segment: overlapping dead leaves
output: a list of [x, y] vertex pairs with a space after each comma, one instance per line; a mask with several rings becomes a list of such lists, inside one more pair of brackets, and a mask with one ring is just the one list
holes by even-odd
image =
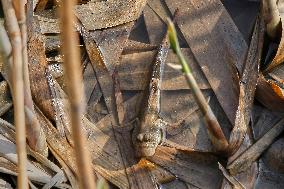
[[[283, 111], [283, 83], [282, 36], [277, 53], [273, 53], [278, 46], [277, 40], [272, 44], [265, 34], [265, 25], [259, 4], [255, 2], [247, 3], [237, 3], [233, 1], [205, 0], [182, 0], [178, 1], [164, 0], [110, 0], [100, 1], [80, 2], [74, 10], [79, 22], [74, 23], [74, 29], [80, 33], [83, 80], [87, 107], [83, 121], [84, 128], [87, 138], [88, 148], [91, 153], [94, 171], [119, 188], [158, 188], [157, 184], [165, 188], [284, 188], [283, 152], [279, 157], [274, 157], [277, 151], [283, 151], [283, 140], [279, 138], [263, 156], [264, 151], [284, 129], [283, 114], [272, 110]], [[76, 167], [69, 121], [68, 97], [65, 93], [65, 88], [59, 37], [60, 31], [58, 25], [57, 6], [46, 0], [30, 1], [27, 11], [34, 11], [34, 15], [30, 17], [28, 49], [31, 89], [37, 117], [45, 135], [50, 154], [49, 159], [29, 149], [29, 178], [33, 187], [39, 186], [65, 188], [77, 188]], [[177, 21], [178, 35], [185, 55], [193, 70], [193, 74], [215, 114], [228, 140], [233, 143], [235, 154], [227, 159], [215, 153], [206, 131], [206, 126], [182, 74], [168, 66], [165, 67], [162, 83], [162, 116], [167, 122], [174, 123], [184, 120], [182, 124], [167, 128], [167, 138], [177, 147], [159, 147], [155, 155], [148, 159], [139, 160], [134, 155], [130, 125], [121, 125], [120, 119], [124, 118], [124, 124], [133, 120], [139, 115], [144, 89], [148, 86], [149, 71], [166, 27], [166, 18], [171, 16], [178, 7]], [[1, 83], [0, 172], [16, 176], [17, 168], [14, 127], [6, 121], [12, 122], [11, 115], [12, 104], [7, 83], [4, 79]], [[272, 62], [273, 68], [269, 66], [261, 75], [260, 64]], [[167, 59], [167, 63], [179, 63], [171, 51]], [[113, 73], [120, 83], [121, 97], [115, 91], [117, 83], [113, 78]], [[271, 109], [267, 109], [254, 100], [256, 87], [259, 101]], [[218, 161], [227, 169], [218, 169]], [[185, 149], [195, 148], [196, 152], [190, 152]]]

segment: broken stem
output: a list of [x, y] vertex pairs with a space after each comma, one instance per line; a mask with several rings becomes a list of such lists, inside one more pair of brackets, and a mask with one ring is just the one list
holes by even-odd
[[26, 168], [27, 161], [26, 146], [26, 131], [25, 124], [24, 103], [23, 70], [22, 51], [21, 47], [22, 47], [21, 35], [19, 27], [14, 9], [11, 0], [1, 0], [4, 12], [5, 19], [5, 23], [11, 40], [13, 60], [12, 79], [12, 86], [13, 91], [12, 94], [14, 105], [14, 118], [16, 130], [16, 144], [18, 159], [18, 170], [19, 174], [17, 179], [18, 189], [28, 189], [28, 180]]
[[177, 37], [176, 31], [173, 22], [169, 20], [168, 23], [169, 40], [172, 48], [174, 52], [177, 56], [181, 65], [182, 65], [182, 69], [184, 73], [188, 84], [192, 91], [194, 97], [205, 119], [208, 131], [209, 136], [212, 143], [218, 152], [223, 152], [227, 150], [228, 144], [227, 140], [224, 135], [222, 130], [212, 110], [208, 104], [199, 87], [196, 81], [186, 60], [181, 51]]
[[277, 0], [262, 0], [262, 7], [264, 18], [266, 25], [267, 34], [268, 34], [271, 39], [275, 39], [279, 30], [280, 22], [281, 20], [279, 11], [277, 5]]
[[232, 175], [234, 175], [240, 172], [244, 171], [251, 166], [253, 162], [257, 160], [260, 156], [270, 145], [274, 140], [277, 137], [283, 132], [284, 128], [284, 118], [283, 118], [275, 125], [261, 138], [255, 143], [251, 146], [238, 157], [232, 163], [227, 166], [227, 168]]
[[86, 138], [82, 130], [83, 127], [82, 122], [82, 118], [83, 110], [82, 101], [83, 97], [82, 92], [83, 88], [82, 83], [82, 75], [80, 65], [80, 61], [79, 52], [77, 48], [78, 41], [78, 37], [74, 31], [74, 27], [75, 17], [73, 13], [73, 9], [75, 4], [75, 0], [61, 0], [61, 16], [62, 42], [63, 46], [62, 50], [64, 57], [64, 63], [66, 74], [68, 94], [70, 102], [71, 114], [71, 119], [72, 133], [74, 144], [76, 159], [78, 170], [78, 175], [81, 189], [95, 189], [95, 182], [94, 180], [95, 176], [92, 169], [92, 164], [89, 153], [87, 150]]
[[231, 184], [233, 189], [245, 189], [245, 188], [234, 176], [230, 175], [226, 169], [222, 166], [222, 164], [218, 162], [219, 170], [222, 170], [220, 171], [224, 174], [223, 175], [227, 181]]

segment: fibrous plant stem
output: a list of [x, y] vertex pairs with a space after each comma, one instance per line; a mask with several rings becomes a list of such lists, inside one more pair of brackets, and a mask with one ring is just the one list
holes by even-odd
[[13, 64], [12, 73], [12, 94], [14, 105], [14, 118], [16, 130], [16, 144], [18, 159], [18, 176], [17, 181], [19, 189], [28, 189], [28, 180], [26, 168], [27, 163], [26, 144], [26, 132], [25, 125], [24, 102], [24, 90], [23, 73], [22, 48], [21, 34], [14, 9], [11, 0], [1, 0], [4, 12], [5, 20], [6, 27], [8, 31], [11, 43], [12, 49]]
[[22, 0], [14, 0], [18, 5], [17, 4], [18, 9], [17, 10], [16, 15], [18, 15], [18, 21], [21, 33], [22, 45], [22, 53], [23, 67], [24, 89], [24, 98], [25, 110], [26, 120], [27, 134], [27, 138], [29, 142], [29, 145], [32, 149], [45, 156], [49, 155], [48, 154], [47, 146], [45, 137], [43, 131], [42, 131], [38, 120], [36, 116], [35, 117], [35, 112], [31, 94], [29, 75], [28, 65], [27, 44], [27, 28], [26, 23], [25, 2]]
[[168, 24], [169, 40], [172, 48], [174, 52], [177, 56], [180, 63], [187, 82], [198, 105], [205, 119], [208, 131], [209, 136], [212, 143], [216, 149], [217, 152], [225, 152], [228, 146], [228, 143], [226, 138], [220, 126], [218, 121], [215, 116], [212, 110], [208, 104], [197, 83], [186, 60], [181, 51], [177, 37], [176, 31], [174, 25], [172, 21], [168, 20]]
[[73, 9], [75, 4], [75, 0], [61, 0], [61, 8], [60, 12], [61, 16], [62, 42], [63, 46], [62, 50], [64, 57], [64, 64], [66, 72], [65, 72], [67, 84], [68, 94], [70, 101], [71, 116], [72, 136], [73, 136], [76, 159], [78, 170], [78, 175], [81, 189], [95, 189], [95, 182], [94, 180], [95, 176], [92, 169], [92, 165], [89, 153], [87, 150], [86, 139], [84, 134], [82, 131], [82, 120], [83, 106], [84, 102], [82, 93], [83, 89], [82, 84], [82, 75], [80, 65], [79, 49], [77, 49], [78, 40], [78, 36], [74, 33], [74, 27], [75, 17], [73, 13]]

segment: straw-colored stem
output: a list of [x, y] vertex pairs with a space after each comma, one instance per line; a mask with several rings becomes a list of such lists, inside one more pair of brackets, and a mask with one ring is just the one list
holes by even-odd
[[198, 105], [205, 119], [210, 139], [211, 139], [212, 143], [218, 152], [225, 152], [228, 146], [228, 143], [226, 138], [220, 126], [218, 121], [215, 116], [212, 110], [208, 104], [197, 83], [186, 60], [181, 51], [176, 34], [176, 32], [173, 24], [170, 20], [169, 23], [169, 34], [171, 46], [176, 54], [182, 67], [187, 82]]
[[33, 107], [31, 94], [29, 76], [28, 65], [27, 46], [27, 31], [26, 20], [25, 9], [25, 5], [23, 0], [18, 0], [19, 2], [19, 24], [21, 33], [22, 41], [22, 51], [23, 61], [24, 75], [24, 79], [25, 91], [26, 89], [28, 103], [30, 108], [34, 111], [34, 107]]
[[82, 131], [82, 127], [83, 99], [82, 90], [83, 92], [82, 83], [82, 75], [80, 67], [80, 61], [78, 45], [78, 36], [75, 34], [74, 29], [75, 15], [74, 17], [73, 11], [75, 0], [61, 0], [61, 8], [62, 38], [64, 61], [66, 79], [67, 83], [68, 91], [68, 95], [70, 100], [71, 118], [72, 131], [72, 135], [74, 139], [74, 144], [76, 156], [76, 160], [78, 168], [78, 175], [81, 189], [95, 189], [95, 184], [94, 180], [95, 176], [92, 169], [92, 165], [88, 150], [87, 149], [86, 141], [84, 133]]
[[22, 52], [21, 48], [22, 44], [21, 39], [21, 35], [16, 16], [12, 4], [11, 0], [2, 0], [2, 4], [4, 12], [5, 18], [5, 22], [9, 35], [12, 47], [13, 64], [12, 75], [13, 95], [14, 109], [14, 118], [16, 130], [16, 141], [18, 160], [18, 176], [17, 183], [19, 189], [28, 189], [28, 181], [26, 167], [27, 162], [26, 145], [26, 136], [24, 106], [23, 69], [22, 60]]
[[47, 146], [44, 134], [41, 130], [39, 121], [35, 115], [35, 112], [31, 94], [29, 75], [28, 65], [27, 44], [27, 29], [26, 22], [25, 5], [23, 0], [15, 0], [17, 1], [18, 13], [15, 14], [19, 16], [18, 21], [20, 27], [22, 42], [22, 53], [23, 67], [24, 89], [24, 99], [25, 109], [27, 133], [27, 138], [29, 142], [29, 145], [32, 149], [45, 156], [47, 156]]

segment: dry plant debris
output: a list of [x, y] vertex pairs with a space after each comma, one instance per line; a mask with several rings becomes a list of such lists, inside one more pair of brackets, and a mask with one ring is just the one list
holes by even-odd
[[[165, 189], [218, 188], [284, 188], [284, 143], [283, 138], [284, 112], [283, 15], [284, 0], [239, 1], [227, 0], [90, 0], [70, 1], [32, 0], [24, 1], [2, 1], [2, 14], [0, 25], [0, 188], [8, 188], [107, 188], [140, 189], [161, 188]], [[169, 19], [175, 19], [176, 36], [170, 49], [165, 33]], [[216, 127], [208, 127], [208, 111], [213, 119]], [[180, 60], [185, 67], [180, 67]], [[191, 68], [189, 75], [187, 65]], [[192, 78], [196, 84], [192, 85]]]

